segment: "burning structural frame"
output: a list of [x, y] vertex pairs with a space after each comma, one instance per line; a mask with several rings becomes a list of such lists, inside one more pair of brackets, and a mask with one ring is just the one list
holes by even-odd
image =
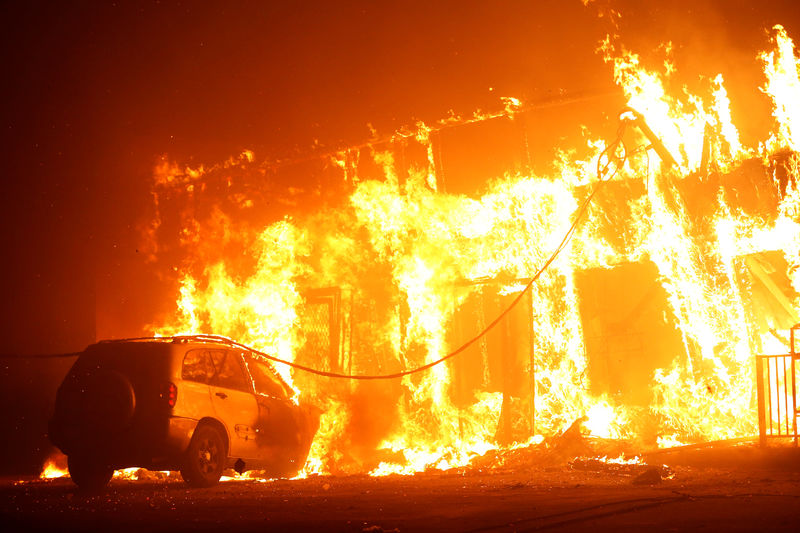
[[[557, 234], [594, 176], [595, 157], [580, 160], [574, 153], [560, 152], [556, 178], [535, 168], [539, 159], [536, 111], [514, 105], [500, 114], [446, 122], [439, 129], [426, 126], [380, 141], [286, 167], [255, 163], [251, 153], [208, 169], [184, 169], [166, 162], [156, 170], [156, 221], [149, 228], [153, 237], [179, 231], [179, 242], [149, 249], [183, 274], [179, 318], [165, 328], [177, 332], [223, 324], [220, 332], [263, 347], [290, 361], [295, 357], [356, 374], [435, 364], [454, 344], [446, 338], [454, 316], [477, 288], [452, 289], [459, 279], [525, 279], [545, 255], [541, 245]], [[631, 106], [644, 116], [657, 142], [645, 131], [631, 138], [630, 163], [598, 198], [575, 248], [536, 294], [530, 328], [536, 330], [536, 429], [548, 433], [595, 409], [618, 434], [646, 419], [657, 427], [646, 441], [721, 439], [753, 431], [756, 425], [740, 416], [754, 407], [752, 354], [779, 340], [773, 332], [785, 328], [794, 310], [770, 301], [782, 293], [790, 308], [797, 297], [789, 277], [797, 262], [787, 238], [797, 223], [789, 213], [797, 187], [796, 156], [791, 139], [772, 139], [758, 151], [743, 148], [733, 130], [721, 77], [713, 79], [713, 112], [693, 101], [697, 110], [661, 94], [653, 103], [643, 89], [652, 81], [630, 54], [608, 58]], [[587, 277], [583, 288], [610, 282], [602, 273], [634, 264], [654, 265], [637, 271], [645, 288], [658, 282], [662, 291], [644, 291], [611, 309], [620, 320], [603, 320], [610, 306], [578, 304], [590, 298], [575, 280], [580, 272], [600, 272]], [[631, 360], [644, 361], [635, 384], [652, 396], [626, 419], [610, 404], [633, 405], [613, 384], [597, 390], [600, 374], [590, 375], [593, 358], [600, 358], [610, 375]], [[440, 382], [405, 381], [401, 400], [428, 406], [452, 401], [454, 370], [443, 364], [437, 371]], [[614, 339], [643, 337], [647, 327], [621, 319], [644, 307], [672, 333], [667, 358], [654, 358], [647, 348], [665, 339], [649, 339], [625, 352]], [[302, 340], [326, 334], [315, 325], [304, 338], [304, 302], [321, 307], [311, 319], [326, 323], [328, 339], [315, 347], [326, 353], [324, 362], [303, 354]], [[214, 306], [237, 318], [253, 311], [235, 302], [212, 300], [221, 294], [240, 302], [281, 290], [281, 297], [253, 307], [267, 312], [231, 323], [221, 321]], [[225, 256], [223, 248], [237, 239], [256, 246], [256, 259], [239, 264]], [[673, 169], [650, 169], [649, 147], [670, 153]], [[338, 287], [340, 304], [303, 299], [321, 287]], [[461, 132], [478, 127], [487, 143], [458, 140]], [[486, 153], [505, 128], [507, 152]], [[271, 278], [247, 273], [262, 257]], [[315, 178], [304, 191], [294, 185], [307, 173]], [[483, 158], [502, 170], [496, 174], [474, 161]], [[258, 218], [237, 237], [247, 213]], [[501, 413], [501, 398], [495, 396], [488, 412]], [[229, 233], [235, 235], [222, 246], [208, 246]], [[777, 290], [759, 288], [765, 275]], [[434, 396], [423, 401], [415, 396], [419, 390]], [[629, 287], [622, 275], [616, 291]], [[331, 315], [334, 306], [342, 310], [340, 318]], [[597, 157], [598, 144], [586, 143]], [[273, 204], [272, 212], [253, 209]], [[505, 175], [487, 184], [487, 176]]]

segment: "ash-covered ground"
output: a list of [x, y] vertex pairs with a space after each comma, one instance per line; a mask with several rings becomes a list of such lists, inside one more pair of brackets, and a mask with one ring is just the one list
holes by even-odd
[[675, 531], [696, 530], [719, 531], [796, 531], [800, 510], [800, 460], [795, 448], [761, 450], [747, 443], [735, 447], [727, 445], [652, 455], [644, 459], [648, 464], [612, 464], [593, 459], [574, 459], [560, 462], [538, 461], [532, 454], [518, 453], [502, 462], [445, 472], [433, 471], [410, 476], [313, 476], [305, 479], [266, 481], [228, 481], [209, 489], [189, 489], [177, 475], [161, 478], [154, 473], [139, 481], [113, 480], [105, 494], [81, 494], [67, 478], [52, 480], [3, 480], [0, 486], [0, 521], [14, 530], [102, 531], [348, 531], [352, 532], [411, 531], [523, 531], [546, 530], [569, 531]]

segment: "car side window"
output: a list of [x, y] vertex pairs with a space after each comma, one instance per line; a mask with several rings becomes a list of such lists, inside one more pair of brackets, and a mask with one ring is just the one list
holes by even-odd
[[209, 350], [216, 372], [211, 382], [212, 385], [248, 392], [252, 392], [250, 382], [245, 373], [240, 361], [240, 357], [234, 352], [223, 350]]
[[270, 396], [283, 399], [287, 397], [284, 387], [278, 382], [269, 366], [264, 362], [258, 360], [250, 355], [246, 355], [245, 360], [252, 376], [256, 392]]
[[214, 368], [209, 357], [207, 350], [201, 349], [194, 349], [186, 352], [183, 360], [182, 367], [181, 378], [185, 380], [198, 382], [207, 384], [214, 373]]

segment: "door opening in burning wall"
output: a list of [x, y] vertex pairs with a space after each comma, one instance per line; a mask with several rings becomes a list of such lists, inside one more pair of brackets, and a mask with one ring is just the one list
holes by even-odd
[[628, 405], [647, 406], [652, 399], [650, 388], [654, 371], [658, 368], [668, 367], [675, 358], [685, 353], [685, 347], [668, 303], [667, 294], [660, 282], [657, 268], [651, 261], [618, 265], [610, 269], [590, 269], [576, 274], [587, 361], [588, 385], [594, 395], [606, 394], [616, 398]]
[[[498, 443], [521, 441], [535, 434], [535, 341], [533, 323], [533, 307], [530, 291], [498, 325], [465, 351], [462, 357], [454, 359], [451, 364], [453, 375], [450, 392], [455, 404], [463, 408], [475, 402], [477, 392], [502, 392], [502, 406], [495, 438]], [[485, 279], [465, 282], [478, 288], [457, 309], [452, 319], [449, 333], [452, 346], [459, 346], [468, 340], [508, 307], [525, 285], [518, 280]]]

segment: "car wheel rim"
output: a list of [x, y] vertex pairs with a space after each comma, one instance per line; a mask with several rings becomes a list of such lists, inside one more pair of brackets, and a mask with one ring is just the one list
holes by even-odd
[[217, 470], [219, 461], [219, 451], [216, 443], [209, 439], [204, 439], [201, 444], [198, 451], [198, 455], [200, 470], [205, 476], [213, 473]]

